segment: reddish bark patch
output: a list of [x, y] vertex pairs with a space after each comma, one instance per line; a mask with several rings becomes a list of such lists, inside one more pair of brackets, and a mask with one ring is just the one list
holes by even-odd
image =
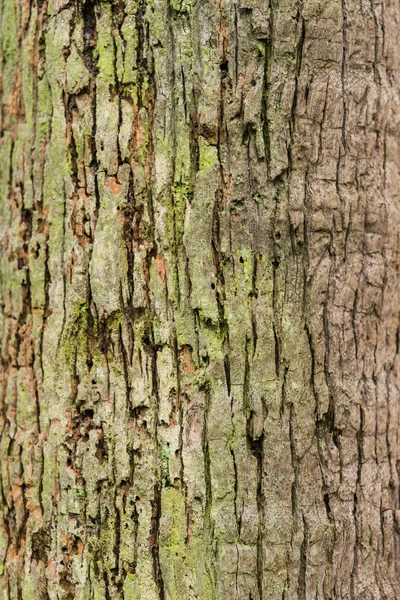
[[180, 348], [179, 353], [179, 357], [180, 367], [183, 373], [188, 374], [194, 373], [196, 370], [196, 366], [193, 360], [192, 355], [192, 349], [189, 345], [185, 345]]
[[158, 275], [162, 283], [165, 284], [166, 282], [166, 272], [168, 264], [168, 262], [166, 258], [161, 255], [157, 255], [155, 259]]

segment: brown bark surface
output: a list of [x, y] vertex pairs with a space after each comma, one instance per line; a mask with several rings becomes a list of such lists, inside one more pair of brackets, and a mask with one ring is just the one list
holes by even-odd
[[72, 0], [0, 0], [0, 335], [1, 339], [0, 502], [0, 595], [3, 600], [395, 600], [400, 599], [399, 402], [400, 1], [394, 0], [126, 0], [97, 2]]

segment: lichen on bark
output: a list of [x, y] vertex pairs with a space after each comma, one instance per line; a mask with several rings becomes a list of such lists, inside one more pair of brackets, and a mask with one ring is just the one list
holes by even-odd
[[31, 0], [0, 0], [0, 337], [0, 593], [5, 600], [279, 600], [396, 600], [399, 596], [400, 525], [399, 488], [399, 208], [399, 5], [396, 1], [333, 0]]

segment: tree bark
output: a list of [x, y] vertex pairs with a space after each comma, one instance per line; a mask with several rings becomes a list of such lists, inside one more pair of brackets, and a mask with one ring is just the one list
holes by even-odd
[[0, 230], [1, 440], [0, 592], [4, 600], [323, 600], [395, 600], [400, 598], [399, 395], [400, 6], [398, 0], [236, 0], [33, 0], [1, 0]]

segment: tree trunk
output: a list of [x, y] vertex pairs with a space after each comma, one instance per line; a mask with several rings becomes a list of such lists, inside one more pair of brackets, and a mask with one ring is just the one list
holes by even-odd
[[340, 600], [400, 599], [399, 412], [400, 118], [400, 6], [398, 0], [269, 0], [197, 0], [121, 0], [99, 2], [72, 0], [1, 0], [0, 230], [1, 374], [1, 598], [5, 600]]

